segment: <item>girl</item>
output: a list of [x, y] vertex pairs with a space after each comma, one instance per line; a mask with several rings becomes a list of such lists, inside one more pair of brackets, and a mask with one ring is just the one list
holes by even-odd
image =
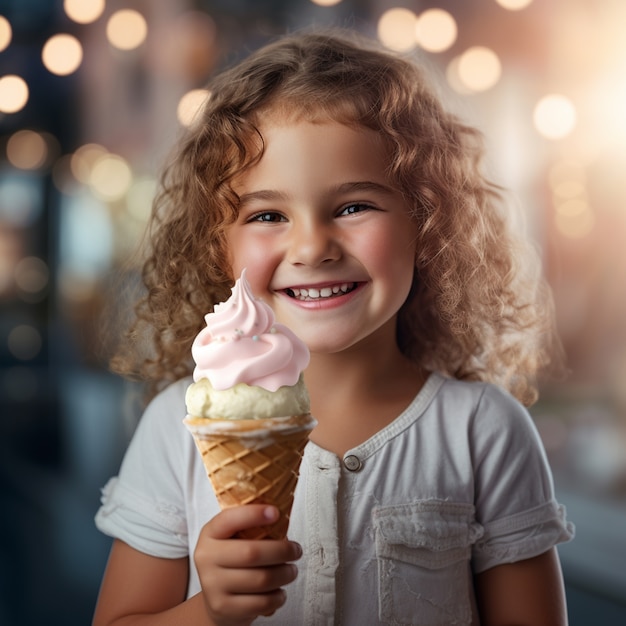
[[[171, 382], [147, 407], [119, 473], [106, 487], [96, 524], [115, 538], [93, 624], [347, 624], [408, 624], [557, 625], [566, 623], [563, 588], [555, 544], [572, 538], [572, 529], [554, 498], [551, 476], [538, 437], [524, 406], [535, 399], [535, 375], [547, 362], [553, 339], [548, 295], [522, 245], [510, 235], [498, 192], [480, 173], [481, 148], [479, 134], [445, 112], [415, 65], [346, 34], [297, 34], [271, 44], [215, 79], [201, 119], [188, 133], [165, 174], [152, 219], [151, 250], [142, 275], [147, 289], [129, 337], [137, 339], [148, 328], [151, 349], [136, 363], [139, 341], [132, 342], [116, 361], [119, 372], [138, 372], [157, 389]], [[182, 423], [192, 341], [213, 305], [227, 298], [235, 278], [245, 266], [253, 292], [272, 306], [279, 321], [291, 327], [309, 345], [312, 359], [305, 376], [317, 425], [305, 452], [287, 541], [253, 541], [231, 538], [240, 530], [276, 520], [276, 509], [256, 504], [220, 512], [193, 441]]]

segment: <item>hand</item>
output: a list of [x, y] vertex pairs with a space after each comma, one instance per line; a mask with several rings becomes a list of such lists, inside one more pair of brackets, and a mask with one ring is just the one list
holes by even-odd
[[285, 603], [286, 595], [282, 587], [295, 580], [298, 568], [291, 562], [299, 559], [302, 553], [300, 545], [288, 540], [249, 540], [232, 538], [236, 533], [245, 529], [273, 523], [278, 519], [279, 510], [272, 506], [255, 504], [226, 509], [217, 515], [203, 527], [194, 554], [194, 559], [199, 575], [207, 611], [211, 619], [219, 626], [247, 626], [259, 615], [270, 616]]

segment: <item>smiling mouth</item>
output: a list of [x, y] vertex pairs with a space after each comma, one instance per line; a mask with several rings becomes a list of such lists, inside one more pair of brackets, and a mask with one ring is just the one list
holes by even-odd
[[284, 291], [287, 295], [298, 300], [305, 301], [312, 301], [331, 298], [341, 296], [351, 292], [358, 287], [358, 283], [354, 282], [348, 282], [320, 288], [289, 288]]

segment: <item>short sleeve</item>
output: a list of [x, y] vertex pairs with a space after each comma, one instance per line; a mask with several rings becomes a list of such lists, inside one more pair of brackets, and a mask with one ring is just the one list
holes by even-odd
[[499, 564], [509, 563], [537, 556], [559, 543], [568, 541], [574, 536], [574, 527], [566, 518], [565, 509], [555, 499], [552, 476], [542, 443], [532, 420], [526, 409], [510, 396], [495, 386], [486, 385], [472, 422], [473, 457], [475, 488], [476, 521], [483, 526], [484, 534], [474, 546], [472, 559], [475, 572], [480, 572]]
[[110, 536], [120, 539], [136, 549], [150, 555], [166, 558], [180, 558], [188, 555], [188, 539], [183, 482], [189, 466], [189, 455], [194, 452], [191, 440], [182, 422], [185, 410], [184, 392], [189, 381], [182, 380], [168, 387], [150, 403], [140, 421], [126, 453], [118, 476], [111, 479], [104, 488], [102, 494], [102, 505], [95, 518], [97, 529]]

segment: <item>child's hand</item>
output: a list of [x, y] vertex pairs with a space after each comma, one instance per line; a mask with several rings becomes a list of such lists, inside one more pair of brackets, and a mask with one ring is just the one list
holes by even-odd
[[296, 579], [297, 567], [289, 562], [301, 558], [300, 544], [286, 540], [256, 540], [234, 539], [233, 535], [244, 529], [274, 523], [280, 514], [275, 507], [264, 505], [246, 505], [225, 510], [217, 515], [202, 528], [194, 554], [194, 558], [201, 582], [206, 607], [210, 617], [216, 624], [226, 626], [247, 626], [259, 615], [271, 616], [286, 600], [286, 592], [280, 588]]

